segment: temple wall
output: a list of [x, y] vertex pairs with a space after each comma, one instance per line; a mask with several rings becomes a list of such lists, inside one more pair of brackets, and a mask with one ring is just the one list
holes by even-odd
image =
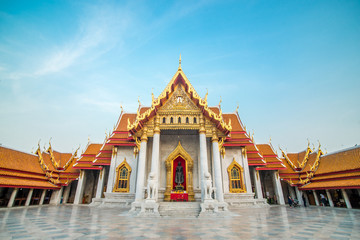
[[[244, 168], [244, 161], [243, 163], [244, 156], [242, 155], [242, 151], [240, 147], [233, 147], [231, 148], [226, 148], [226, 153], [224, 158], [222, 158], [221, 167], [222, 165], [222, 167], [223, 189], [224, 193], [229, 193], [229, 177], [227, 169], [233, 161], [234, 157], [235, 159], [235, 161]], [[245, 177], [243, 174], [243, 176], [245, 182]]]
[[166, 188], [166, 171], [165, 162], [168, 157], [175, 149], [180, 141], [182, 146], [185, 150], [191, 157], [194, 163], [193, 170], [193, 179], [194, 189], [199, 189], [200, 185], [199, 184], [199, 165], [198, 161], [199, 157], [199, 136], [197, 135], [160, 135], [160, 175], [160, 179], [159, 188]]
[[107, 187], [111, 187], [111, 192], [113, 188], [116, 180], [116, 168], [124, 161], [125, 157], [128, 164], [129, 164], [131, 168], [130, 181], [130, 186], [129, 193], [135, 193], [136, 182], [137, 168], [137, 162], [138, 154], [135, 160], [134, 153], [134, 147], [124, 147], [120, 146], [118, 148], [116, 156], [111, 160], [116, 162], [115, 163], [110, 165], [115, 167], [110, 167], [108, 180], [109, 180], [107, 183]]

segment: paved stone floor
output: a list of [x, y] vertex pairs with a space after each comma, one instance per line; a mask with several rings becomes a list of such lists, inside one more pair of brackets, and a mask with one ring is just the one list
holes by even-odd
[[250, 208], [233, 211], [236, 215], [230, 217], [213, 219], [209, 218], [198, 219], [194, 218], [137, 218], [126, 216], [127, 210], [115, 209], [105, 209], [82, 206], [63, 205], [59, 206], [28, 207], [7, 209], [0, 209], [0, 239], [126, 239], [147, 239], [151, 238], [168, 239], [303, 239], [360, 239], [360, 210], [337, 209], [320, 207], [300, 208], [293, 208], [276, 206], [267, 208]]

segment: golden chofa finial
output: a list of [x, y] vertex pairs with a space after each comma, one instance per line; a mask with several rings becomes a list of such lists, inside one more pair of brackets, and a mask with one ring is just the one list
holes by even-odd
[[270, 145], [272, 140], [271, 136], [270, 135], [269, 142]]
[[179, 66], [178, 70], [181, 70], [181, 55], [180, 53], [179, 62]]
[[120, 105], [121, 113], [123, 113], [124, 109], [123, 111], [123, 107], [124, 106]]
[[90, 136], [88, 136], [88, 144], [90, 144]]
[[221, 107], [222, 99], [222, 97], [220, 95], [219, 107]]
[[236, 111], [237, 114], [239, 109], [239, 104], [237, 104]]
[[138, 98], [139, 108], [141, 106], [140, 97], [139, 95]]

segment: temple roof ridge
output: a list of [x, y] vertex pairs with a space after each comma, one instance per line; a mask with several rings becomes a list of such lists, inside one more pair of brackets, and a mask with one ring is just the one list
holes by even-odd
[[331, 155], [340, 153], [352, 150], [359, 148], [360, 148], [360, 145], [355, 144], [357, 145], [343, 149], [332, 152], [322, 155], [322, 157]]
[[37, 155], [31, 152], [26, 152], [22, 150], [14, 149], [16, 148], [9, 147], [5, 145], [1, 144], [0, 147], [0, 148], [4, 148], [15, 151], [22, 153], [27, 154], [34, 156], [38, 157], [37, 156]]

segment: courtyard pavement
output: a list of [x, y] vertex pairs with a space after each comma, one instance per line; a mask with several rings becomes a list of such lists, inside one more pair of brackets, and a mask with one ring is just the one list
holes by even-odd
[[127, 216], [128, 209], [100, 208], [85, 206], [61, 205], [63, 206], [38, 206], [7, 209], [0, 209], [0, 239], [127, 239], [147, 239], [151, 238], [166, 239], [303, 239], [360, 239], [360, 210], [331, 208], [327, 207], [293, 208], [281, 206], [276, 206], [265, 208], [248, 208], [233, 210], [234, 216], [219, 218], [138, 218]]

